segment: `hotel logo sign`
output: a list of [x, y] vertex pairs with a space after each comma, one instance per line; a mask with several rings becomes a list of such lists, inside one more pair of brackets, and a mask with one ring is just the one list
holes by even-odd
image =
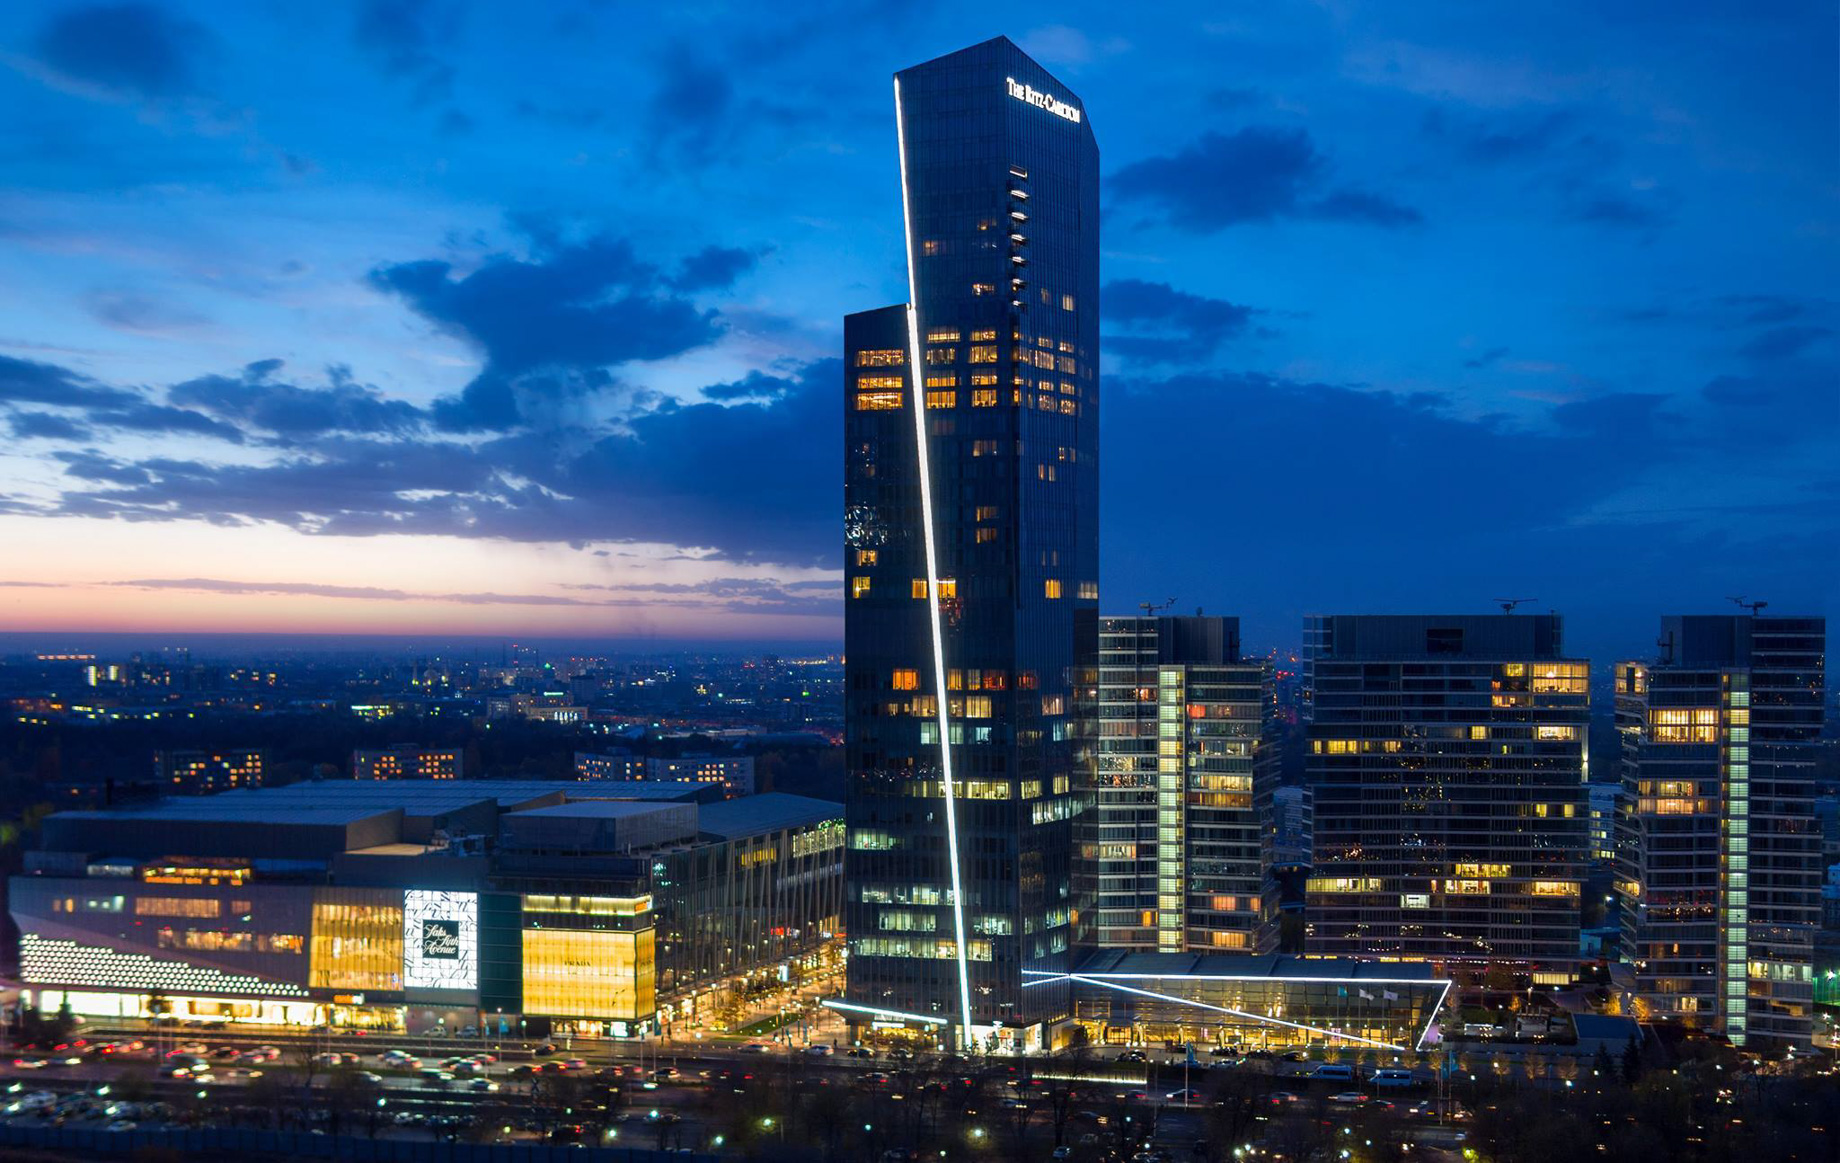
[[1011, 97], [1047, 111], [1070, 122], [1077, 123], [1082, 122], [1082, 111], [1074, 106], [1051, 95], [1035, 89], [1012, 78], [1006, 78], [1007, 91]]

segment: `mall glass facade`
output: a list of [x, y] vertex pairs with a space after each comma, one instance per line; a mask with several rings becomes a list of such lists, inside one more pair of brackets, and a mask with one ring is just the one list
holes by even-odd
[[848, 804], [848, 1003], [923, 1017], [971, 1027], [972, 1040], [1034, 1038], [1069, 1011], [1066, 988], [1021, 990], [1022, 970], [1066, 968], [1078, 904], [1072, 889], [1072, 828], [1084, 755], [1075, 696], [1096, 662], [1098, 407], [1098, 148], [1077, 96], [1002, 37], [900, 72], [894, 89], [910, 302], [846, 318], [845, 463]]

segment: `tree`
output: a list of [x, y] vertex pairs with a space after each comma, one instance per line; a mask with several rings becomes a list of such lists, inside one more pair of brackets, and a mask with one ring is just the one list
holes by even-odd
[[1632, 1034], [1622, 1057], [1623, 1078], [1626, 1083], [1633, 1085], [1638, 1079], [1642, 1070], [1642, 1056], [1637, 1036]]

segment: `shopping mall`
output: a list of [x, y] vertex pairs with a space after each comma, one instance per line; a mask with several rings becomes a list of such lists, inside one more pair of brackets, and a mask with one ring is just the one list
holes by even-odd
[[20, 977], [29, 1001], [93, 1018], [151, 1016], [388, 1029], [634, 1035], [677, 1023], [705, 1024], [727, 983], [746, 976], [796, 982], [835, 963], [841, 899], [842, 807], [835, 803], [777, 793], [714, 802], [708, 785], [645, 782], [613, 785], [480, 781], [322, 781], [48, 817], [41, 844], [10, 883], [10, 910], [19, 934]]

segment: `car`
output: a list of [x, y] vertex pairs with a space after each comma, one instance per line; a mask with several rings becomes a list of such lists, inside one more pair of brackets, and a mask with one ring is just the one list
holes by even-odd
[[250, 1081], [262, 1077], [264, 1073], [261, 1069], [244, 1067], [227, 1069], [224, 1074], [225, 1079], [244, 1081]]
[[458, 1032], [458, 1036], [462, 1038], [474, 1038], [479, 1037], [479, 1031], [477, 1027], [472, 1025], [468, 1025], [461, 1028]]
[[106, 1129], [110, 1132], [120, 1132], [131, 1131], [136, 1129], [137, 1124], [133, 1121], [126, 1119], [117, 1119], [108, 1124]]
[[533, 1055], [542, 1056], [553, 1055], [557, 1053], [557, 1047], [552, 1043], [545, 1042], [536, 1047], [533, 1051]]
[[1360, 1106], [1369, 1102], [1369, 1096], [1363, 1092], [1355, 1091], [1345, 1091], [1333, 1095], [1329, 1100], [1332, 1105], [1343, 1106]]
[[473, 1060], [482, 1064], [489, 1065], [499, 1061], [498, 1056], [489, 1052], [481, 1051], [470, 1056]]
[[896, 1047], [889, 1051], [889, 1057], [898, 1061], [910, 1061], [914, 1059], [915, 1055], [913, 1051], [904, 1047]]
[[773, 1048], [770, 1044], [755, 1042], [750, 1042], [739, 1047], [737, 1052], [751, 1054], [766, 1054], [771, 1053]]
[[1406, 1088], [1415, 1085], [1417, 1080], [1412, 1070], [1404, 1068], [1382, 1068], [1374, 1072], [1370, 1079], [1370, 1084], [1377, 1089]]
[[467, 1084], [470, 1090], [481, 1093], [491, 1093], [500, 1090], [499, 1084], [486, 1078], [474, 1078]]
[[1298, 1063], [1303, 1063], [1309, 1061], [1309, 1056], [1307, 1052], [1300, 1050], [1293, 1050], [1285, 1053], [1282, 1057], [1283, 1061]]
[[1051, 1158], [1055, 1160], [1066, 1160], [1071, 1158], [1072, 1154], [1072, 1148], [1065, 1145], [1054, 1148]]
[[1212, 1057], [1219, 1058], [1240, 1058], [1240, 1052], [1235, 1048], [1223, 1045], [1212, 1048], [1209, 1053]]
[[1119, 1055], [1116, 1061], [1122, 1063], [1147, 1063], [1148, 1059], [1146, 1052], [1139, 1050], [1127, 1050]]
[[861, 1076], [861, 1082], [873, 1086], [886, 1085], [892, 1081], [892, 1076], [885, 1072], [879, 1071], [871, 1071]]
[[13, 1066], [18, 1069], [34, 1070], [46, 1068], [49, 1064], [44, 1058], [27, 1058], [23, 1057], [14, 1059]]
[[340, 1054], [333, 1052], [314, 1054], [312, 1061], [315, 1065], [329, 1067], [336, 1067], [342, 1064], [343, 1060]]
[[1164, 1096], [1166, 1102], [1189, 1104], [1203, 1102], [1203, 1096], [1200, 1090], [1192, 1088], [1189, 1088], [1170, 1092]]
[[1308, 1076], [1314, 1079], [1321, 1080], [1346, 1081], [1354, 1081], [1356, 1077], [1352, 1066], [1346, 1064], [1330, 1063], [1318, 1064]]
[[1299, 1097], [1296, 1093], [1285, 1090], [1275, 1090], [1268, 1093], [1266, 1097], [1268, 1101], [1275, 1105], [1290, 1105], [1299, 1101]]
[[357, 1081], [366, 1085], [382, 1086], [384, 1080], [383, 1076], [369, 1071], [357, 1071], [351, 1076]]
[[805, 1048], [803, 1052], [808, 1056], [817, 1057], [827, 1057], [834, 1054], [834, 1047], [828, 1044], [813, 1044]]
[[175, 1052], [202, 1055], [207, 1053], [208, 1049], [204, 1043], [193, 1041], [178, 1044], [175, 1048]]
[[874, 1056], [874, 1051], [864, 1047], [856, 1047], [845, 1051], [845, 1055], [850, 1058], [867, 1059], [872, 1059]]
[[192, 1077], [194, 1069], [192, 1065], [185, 1063], [175, 1063], [166, 1063], [160, 1068], [159, 1073], [162, 1077], [181, 1079]]
[[661, 1082], [677, 1080], [682, 1077], [681, 1073], [677, 1068], [666, 1066], [655, 1069], [652, 1073], [653, 1080]]
[[589, 1065], [587, 1061], [581, 1058], [576, 1057], [563, 1060], [558, 1065], [570, 1070], [583, 1070], [587, 1069]]
[[449, 1083], [453, 1081], [455, 1077], [452, 1073], [435, 1068], [427, 1067], [419, 1069], [416, 1073], [418, 1081], [425, 1086], [445, 1087]]
[[544, 1066], [540, 1064], [523, 1063], [512, 1066], [509, 1073], [514, 1077], [527, 1077], [543, 1074]]

